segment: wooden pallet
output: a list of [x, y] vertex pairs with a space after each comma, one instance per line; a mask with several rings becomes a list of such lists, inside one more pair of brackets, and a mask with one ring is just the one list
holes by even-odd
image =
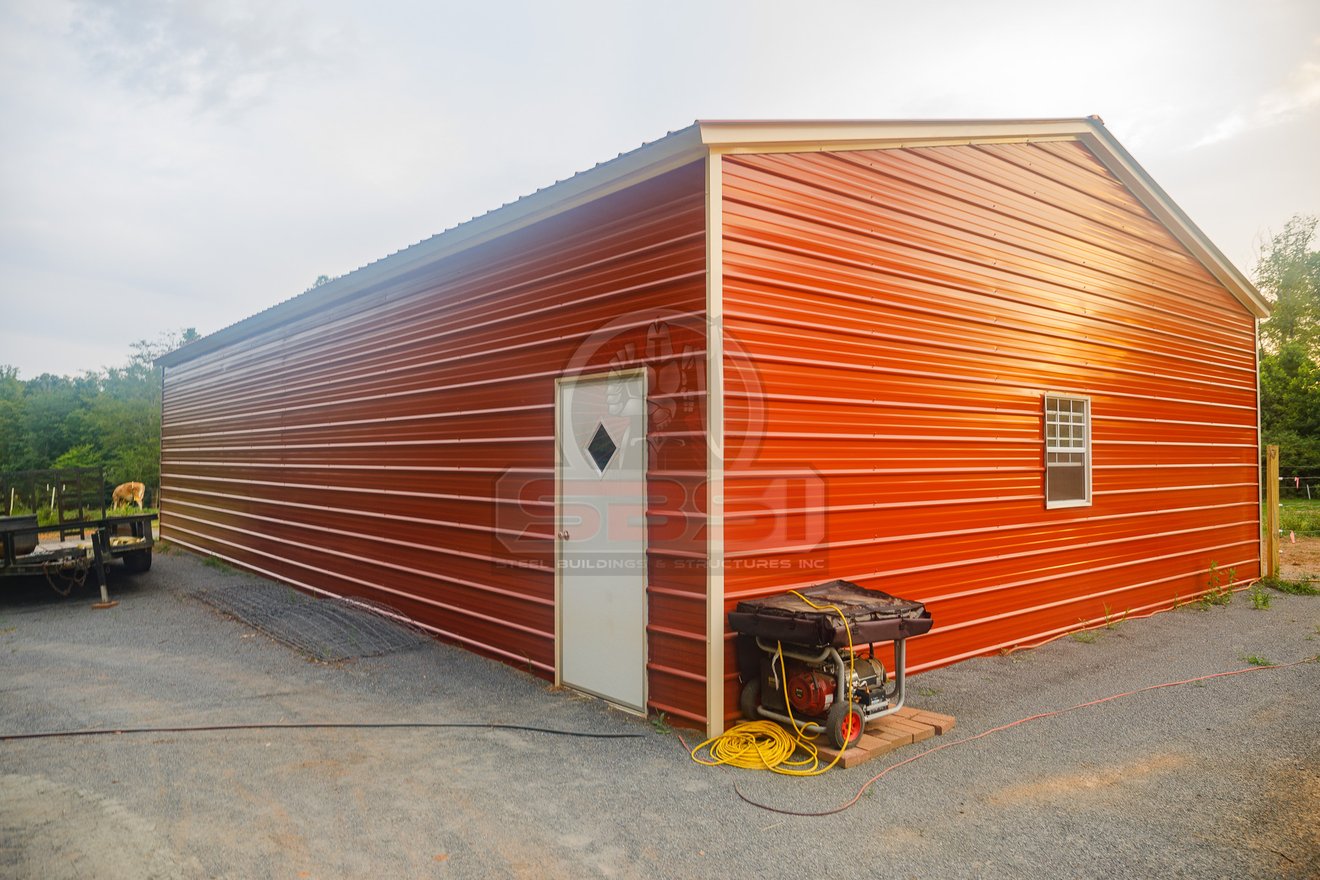
[[[843, 752], [838, 765], [849, 768], [881, 756], [903, 746], [929, 739], [953, 729], [956, 722], [954, 717], [905, 706], [897, 712], [871, 722], [857, 743]], [[821, 761], [827, 763], [833, 761], [838, 751], [826, 745], [818, 745], [818, 751]]]

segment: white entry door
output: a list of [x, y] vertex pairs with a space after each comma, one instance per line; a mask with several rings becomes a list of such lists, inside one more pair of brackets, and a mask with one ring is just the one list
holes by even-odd
[[645, 710], [646, 614], [646, 395], [644, 371], [560, 380], [557, 401], [557, 446], [559, 471], [557, 561], [559, 567], [560, 681], [635, 710]]

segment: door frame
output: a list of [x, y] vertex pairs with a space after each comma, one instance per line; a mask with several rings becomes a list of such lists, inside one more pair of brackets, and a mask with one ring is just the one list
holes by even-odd
[[[560, 432], [561, 424], [560, 401], [562, 388], [567, 385], [615, 378], [624, 379], [640, 377], [642, 388], [641, 440], [648, 445], [644, 450], [643, 487], [643, 517], [649, 500], [647, 484], [649, 477], [649, 389], [646, 367], [635, 367], [622, 370], [609, 370], [556, 377], [554, 389], [554, 433], [555, 467], [554, 540], [554, 685], [563, 687], [563, 542], [560, 537], [563, 530], [563, 513], [562, 509], [564, 464]], [[643, 591], [641, 640], [642, 644], [642, 708], [638, 709], [616, 703], [605, 697], [593, 694], [625, 712], [646, 716], [649, 697], [649, 570], [648, 566], [649, 526], [647, 522], [642, 533]]]

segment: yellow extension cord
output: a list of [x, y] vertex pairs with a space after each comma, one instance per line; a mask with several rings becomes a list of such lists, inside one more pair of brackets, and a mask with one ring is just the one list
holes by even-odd
[[[793, 718], [781, 642], [777, 644], [781, 683], [784, 689], [785, 703], [792, 728], [792, 734], [777, 722], [766, 720], [747, 721], [734, 726], [722, 734], [699, 744], [690, 751], [691, 760], [706, 766], [728, 765], [744, 769], [765, 770], [792, 776], [812, 776], [822, 774], [835, 767], [844, 752], [840, 749], [829, 764], [822, 766], [814, 740], [816, 735], [806, 733]], [[818, 605], [797, 591], [789, 591], [815, 610], [832, 610], [840, 616], [848, 636], [849, 655], [848, 706], [852, 705], [851, 683], [855, 670], [852, 635], [846, 616], [837, 605]], [[697, 756], [704, 749], [709, 750], [709, 761]], [[805, 757], [794, 760], [793, 756], [800, 749], [805, 753]]]

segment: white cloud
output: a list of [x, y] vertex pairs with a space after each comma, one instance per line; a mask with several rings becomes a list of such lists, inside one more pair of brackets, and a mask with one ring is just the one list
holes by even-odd
[[[581, 0], [468, 3], [398, 0], [385, 4], [330, 0], [4, 0], [0, 10], [0, 300], [54, 304], [81, 315], [134, 303], [135, 324], [90, 321], [79, 343], [64, 348], [27, 323], [0, 326], [0, 362], [16, 362], [25, 373], [91, 367], [114, 360], [89, 348], [107, 338], [131, 340], [190, 324], [207, 333], [302, 291], [319, 274], [339, 275], [701, 117], [900, 117], [1100, 115], [1159, 180], [1187, 195], [1195, 219], [1215, 228], [1217, 212], [1251, 232], [1298, 211], [1320, 211], [1303, 184], [1315, 163], [1296, 142], [1317, 107], [1314, 35], [1320, 31], [1316, 0], [1112, 0], [1105, 10], [1041, 0], [949, 0], [938, 4], [829, 0], [810, 6], [786, 0], [672, 0], [664, 5]], [[1187, 145], [1208, 129], [1232, 145], [1188, 155]], [[1239, 135], [1267, 124], [1282, 145]], [[1240, 226], [1225, 224], [1219, 239], [1231, 250]], [[23, 322], [40, 321], [38, 309], [12, 313]], [[1242, 158], [1247, 144], [1270, 161]]]
[[1222, 119], [1204, 136], [1192, 144], [1192, 148], [1207, 146], [1233, 138], [1249, 130], [1267, 128], [1290, 122], [1306, 114], [1320, 109], [1320, 61], [1306, 59], [1294, 69], [1283, 86], [1273, 89], [1257, 98], [1249, 109], [1234, 111]]
[[161, 100], [178, 100], [197, 111], [237, 112], [264, 100], [280, 78], [329, 68], [332, 58], [343, 51], [338, 32], [288, 3], [245, 0], [173, 2], [169, 0], [76, 0], [70, 19], [70, 36], [90, 67], [97, 75], [109, 77], [127, 90]]

